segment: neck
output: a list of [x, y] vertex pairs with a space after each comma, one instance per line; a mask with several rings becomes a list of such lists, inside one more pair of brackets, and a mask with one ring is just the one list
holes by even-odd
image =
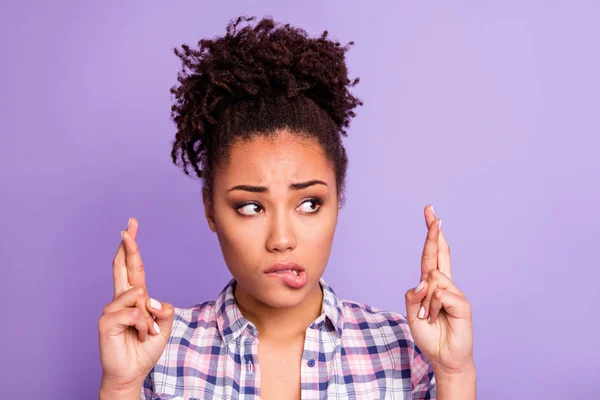
[[318, 281], [308, 295], [302, 302], [292, 307], [280, 308], [271, 306], [262, 302], [254, 297], [238, 284], [235, 287], [234, 294], [238, 306], [244, 317], [255, 325], [261, 338], [269, 338], [278, 339], [289, 338], [304, 335], [310, 324], [321, 314], [323, 295], [321, 286]]

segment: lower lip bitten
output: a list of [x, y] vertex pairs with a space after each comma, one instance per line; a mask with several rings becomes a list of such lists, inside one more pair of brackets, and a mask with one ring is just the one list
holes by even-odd
[[269, 273], [267, 275], [279, 278], [287, 285], [292, 288], [301, 288], [305, 286], [307, 282], [307, 275], [305, 271], [291, 270], [283, 270], [275, 272]]

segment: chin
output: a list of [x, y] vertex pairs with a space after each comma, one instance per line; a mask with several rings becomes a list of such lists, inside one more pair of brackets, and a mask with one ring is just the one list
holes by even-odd
[[265, 295], [258, 299], [268, 305], [275, 308], [289, 308], [297, 306], [303, 302], [306, 298], [309, 291], [303, 290], [301, 291], [295, 291], [294, 293], [284, 292], [274, 291]]
[[309, 296], [316, 283], [309, 279], [305, 286], [301, 288], [294, 288], [290, 287], [280, 280], [273, 277], [264, 276], [257, 282], [248, 282], [243, 285], [247, 292], [261, 302], [269, 306], [277, 308], [288, 308], [297, 306], [303, 302]]

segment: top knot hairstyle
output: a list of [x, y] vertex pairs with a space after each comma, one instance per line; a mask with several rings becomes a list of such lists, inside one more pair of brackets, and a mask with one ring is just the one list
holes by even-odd
[[327, 39], [327, 30], [318, 38], [310, 38], [303, 29], [277, 23], [271, 18], [264, 18], [255, 25], [238, 26], [255, 19], [241, 16], [228, 24], [225, 36], [212, 39], [203, 39], [198, 42], [199, 48], [194, 50], [185, 44], [173, 51], [181, 59], [182, 69], [178, 74], [178, 84], [170, 89], [175, 99], [170, 116], [178, 127], [171, 154], [174, 163], [181, 159], [184, 172], [188, 175], [188, 164], [192, 165], [197, 176], [204, 180], [204, 186], [212, 200], [215, 168], [227, 162], [231, 145], [237, 140], [250, 138], [254, 135], [273, 136], [278, 130], [285, 129], [300, 137], [317, 139], [335, 171], [338, 197], [343, 205], [345, 181], [348, 160], [341, 139], [355, 114], [352, 109], [363, 103], [347, 90], [359, 82], [359, 77], [351, 82], [347, 76], [345, 53], [354, 42], [350, 42], [345, 46]]

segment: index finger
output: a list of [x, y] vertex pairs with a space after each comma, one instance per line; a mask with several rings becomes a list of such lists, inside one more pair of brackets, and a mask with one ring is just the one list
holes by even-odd
[[125, 250], [125, 259], [128, 281], [129, 285], [132, 286], [145, 285], [145, 274], [144, 267], [138, 245], [132, 235], [128, 231], [123, 231], [123, 239]]
[[426, 222], [428, 227], [428, 231], [423, 250], [421, 262], [421, 281], [426, 280], [430, 270], [438, 269], [438, 238], [440, 230], [439, 227], [441, 220], [437, 219], [433, 213], [430, 206], [427, 206], [424, 210]]
[[[119, 245], [115, 256], [113, 260], [113, 274], [114, 296], [116, 298], [126, 291], [131, 288], [128, 281], [128, 277], [126, 261], [126, 255], [123, 241], [121, 241]], [[131, 218], [126, 230], [134, 239], [137, 235], [138, 223], [135, 218]]]

